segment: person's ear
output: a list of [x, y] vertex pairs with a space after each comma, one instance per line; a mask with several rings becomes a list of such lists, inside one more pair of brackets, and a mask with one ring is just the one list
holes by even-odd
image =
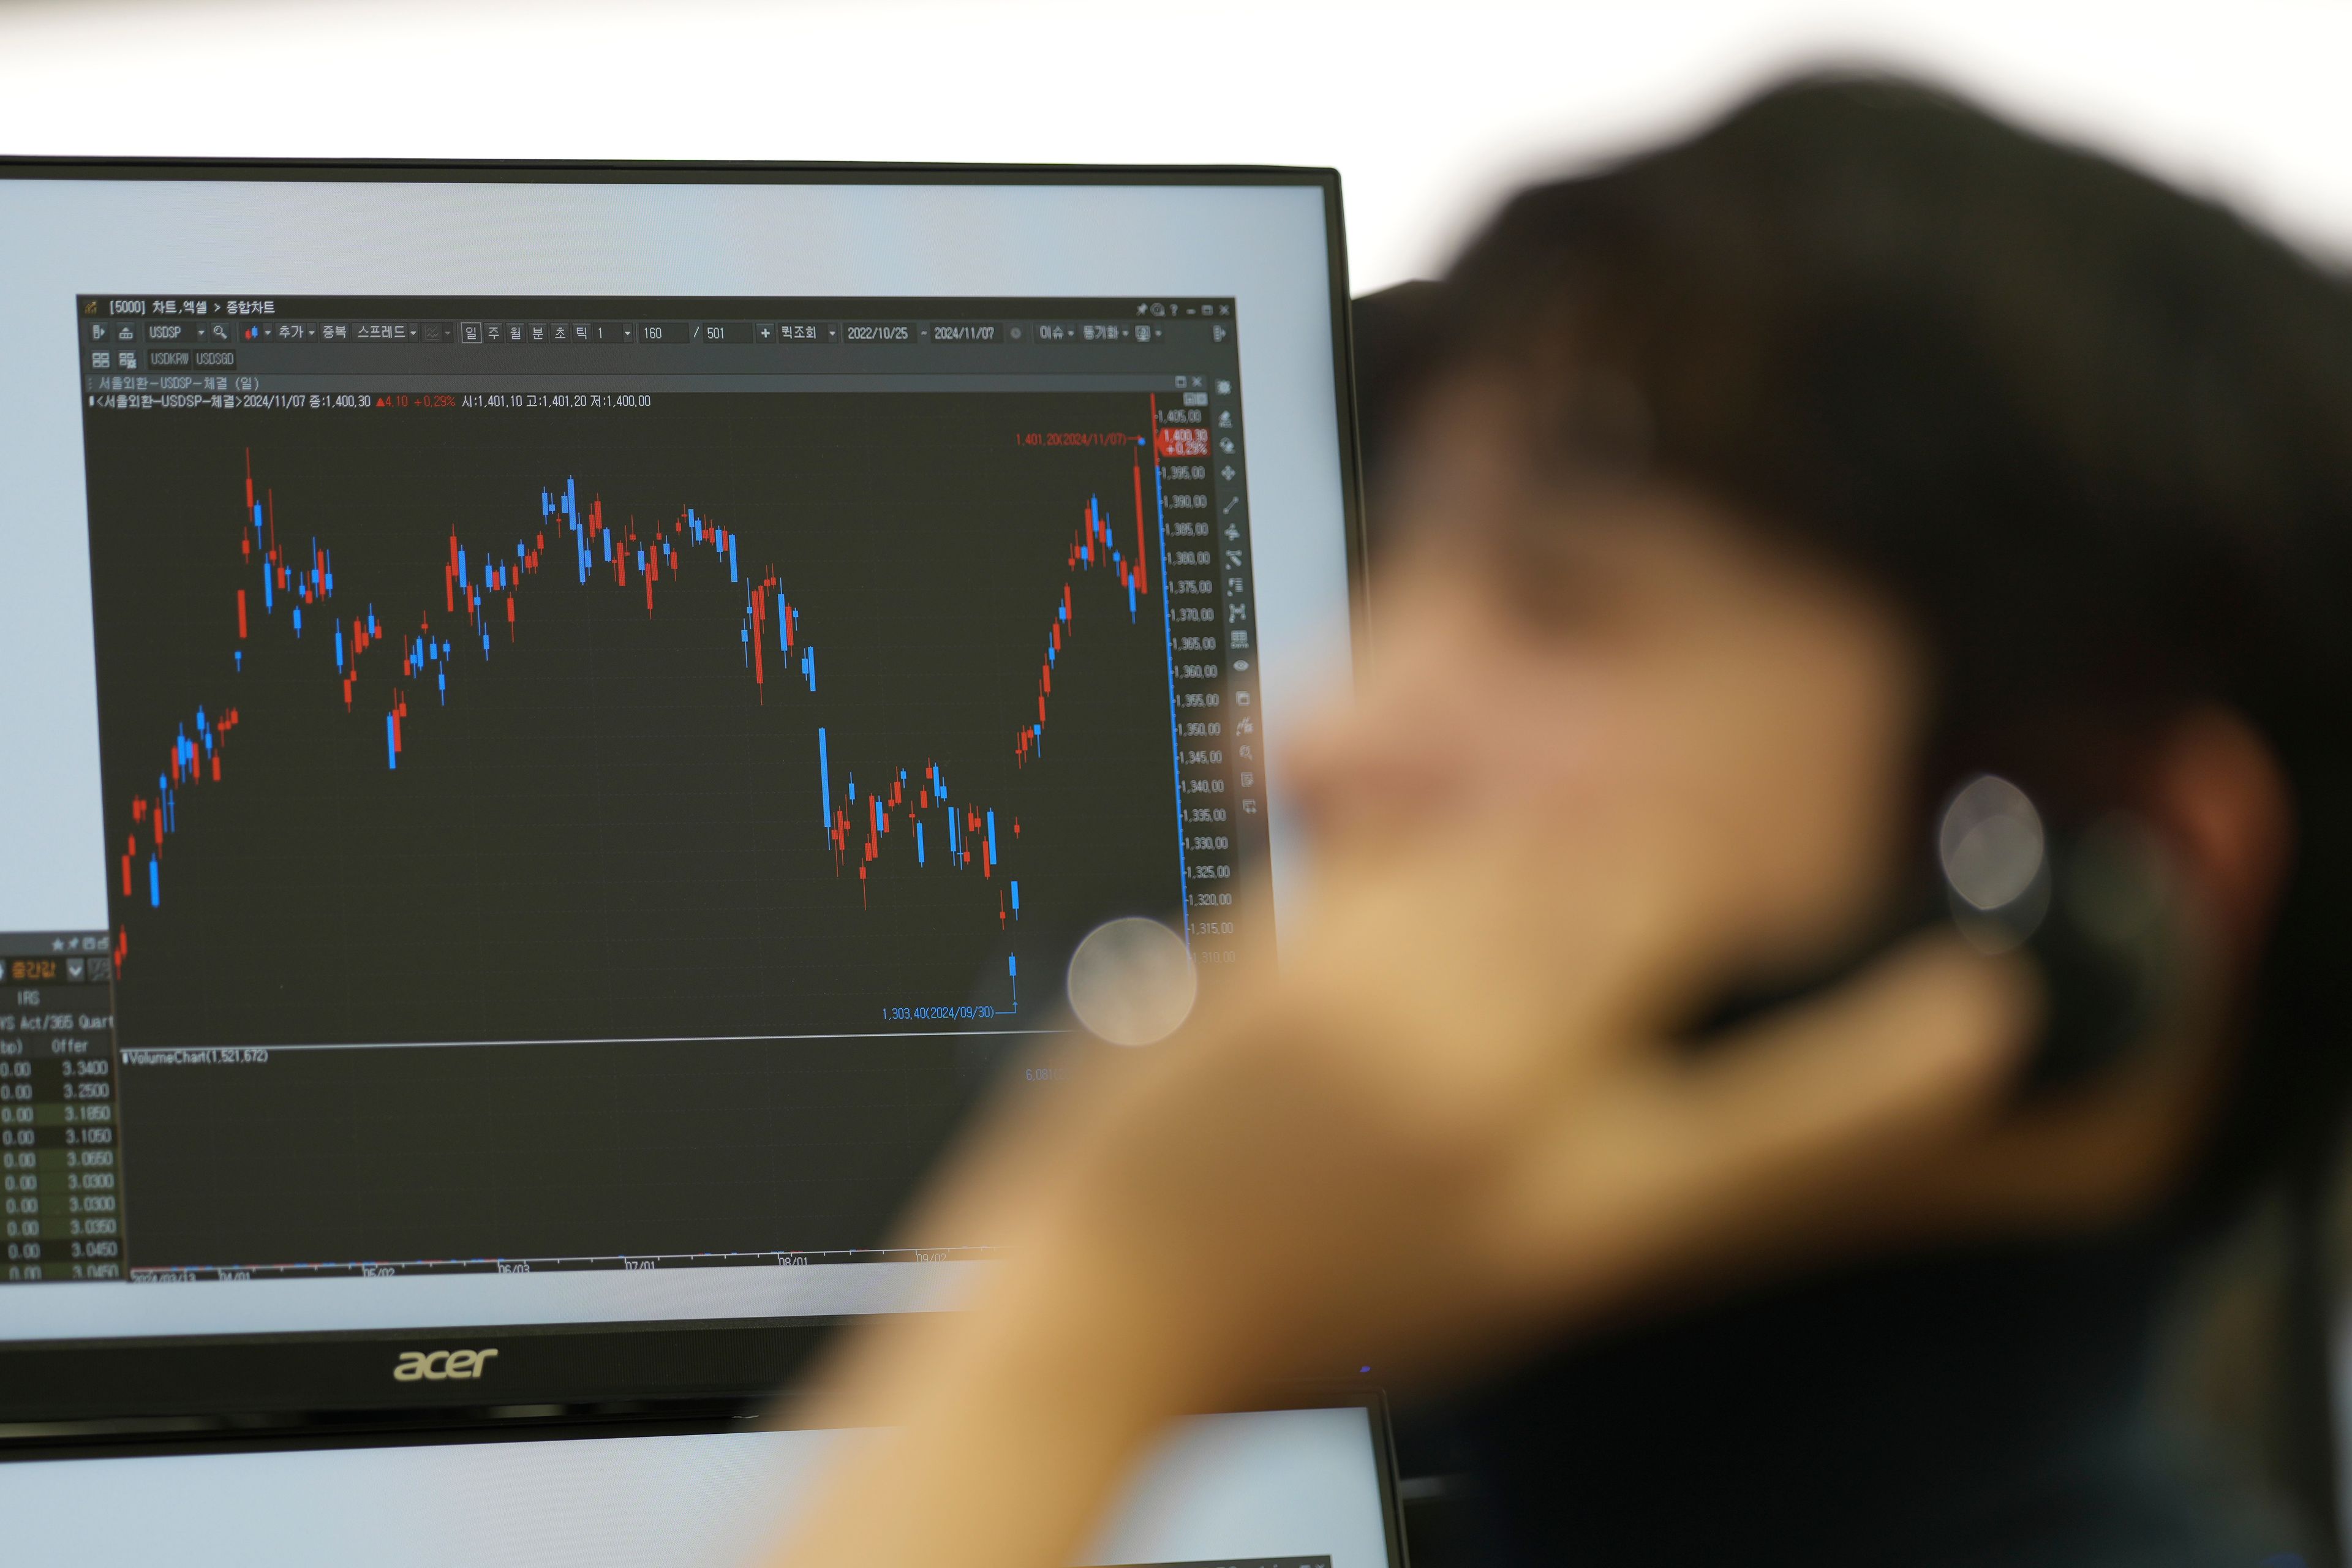
[[2294, 802], [2285, 773], [2268, 741], [2242, 715], [2224, 706], [2206, 705], [2192, 709], [2174, 722], [2153, 749], [2136, 806], [2168, 844], [2231, 967], [2232, 983], [2241, 980], [2262, 949], [2291, 862], [2294, 832]]

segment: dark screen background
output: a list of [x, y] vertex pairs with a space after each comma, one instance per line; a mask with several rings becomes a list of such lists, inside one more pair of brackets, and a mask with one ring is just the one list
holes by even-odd
[[[991, 1050], [982, 1042], [916, 1037], [895, 1008], [1012, 1005], [1006, 957], [1019, 956], [1024, 1016], [971, 1021], [972, 1030], [1037, 1024], [1077, 936], [1113, 914], [1182, 918], [1163, 633], [1155, 594], [1134, 626], [1110, 572], [1068, 573], [1067, 552], [1089, 497], [1132, 539], [1132, 448], [1025, 445], [1031, 431], [1146, 432], [1139, 395], [864, 394], [658, 397], [651, 409], [196, 412], [91, 418], [88, 431], [102, 752], [114, 857], [183, 724], [236, 709], [220, 779], [181, 790], [157, 909], [111, 878], [127, 948], [116, 993], [121, 1047], [553, 1040], [628, 1043], [274, 1052], [266, 1065], [133, 1069], [123, 1084], [134, 1264], [542, 1256], [868, 1245], [953, 1122]], [[813, 696], [770, 643], [764, 702], [742, 660], [743, 589], [705, 549], [645, 595], [599, 563], [583, 587], [539, 498], [572, 477], [617, 526], [696, 512], [737, 532], [744, 577], [776, 568], [818, 654]], [[815, 735], [825, 727], [835, 796], [938, 762], [952, 799], [997, 809], [999, 874], [949, 870], [935, 812], [919, 870], [902, 819], [862, 891], [824, 837]], [[385, 767], [384, 721], [399, 654], [371, 649], [347, 712], [326, 620], [373, 608], [386, 632], [430, 622], [456, 644], [446, 708], [427, 674], [408, 680], [401, 767]], [[547, 534], [549, 561], [520, 587], [514, 641], [499, 616], [487, 661], [443, 606], [441, 570], [454, 524], [478, 581], [483, 552]], [[287, 601], [262, 614], [259, 562], [239, 552], [247, 456], [288, 559], [306, 566], [311, 538], [332, 552], [336, 592], [293, 636]], [[1075, 604], [1041, 758], [1014, 766], [1015, 727], [1034, 715], [1037, 668], [1065, 582]], [[236, 640], [236, 589], [247, 589], [248, 638]], [[1022, 920], [1002, 919], [1016, 877]]]

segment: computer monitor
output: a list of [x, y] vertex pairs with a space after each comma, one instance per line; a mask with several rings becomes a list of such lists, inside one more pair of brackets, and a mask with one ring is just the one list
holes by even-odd
[[1297, 858], [1284, 762], [1318, 696], [1349, 679], [1360, 573], [1339, 185], [1328, 171], [45, 162], [0, 163], [0, 1421], [125, 1421], [367, 1410], [514, 1412], [734, 1398], [785, 1374], [822, 1324], [949, 1303], [991, 1238], [893, 1235], [889, 1223], [978, 1094], [1055, 1092], [1062, 978], [1075, 942], [1108, 918], [1142, 915], [1181, 935], [1205, 989], [1274, 963]]

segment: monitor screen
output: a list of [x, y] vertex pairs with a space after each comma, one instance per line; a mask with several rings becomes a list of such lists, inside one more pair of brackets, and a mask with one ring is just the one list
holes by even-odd
[[277, 171], [73, 172], [0, 168], [1, 571], [0, 1154], [6, 1183], [0, 1339], [16, 1341], [837, 1315], [942, 1303], [990, 1238], [894, 1236], [890, 1222], [973, 1098], [996, 1083], [1047, 1093], [1069, 953], [1101, 921], [1142, 915], [1181, 936], [1205, 988], [1273, 961], [1289, 866], [1283, 748], [1349, 662], [1352, 580], [1333, 189], [1315, 177]]

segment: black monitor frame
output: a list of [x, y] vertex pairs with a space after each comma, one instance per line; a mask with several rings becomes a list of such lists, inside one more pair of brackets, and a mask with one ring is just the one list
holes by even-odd
[[[854, 1320], [794, 1318], [0, 1342], [0, 1459], [242, 1444], [478, 1440], [495, 1434], [709, 1429], [756, 1417], [777, 1389], [787, 1386], [835, 1330]], [[89, 158], [0, 156], [0, 180], [58, 180], [814, 184], [1274, 185], [1314, 188], [1323, 195], [1353, 654], [1360, 671], [1369, 658], [1365, 545], [1347, 260], [1339, 176], [1336, 170], [1262, 166], [942, 164], [745, 162]], [[497, 1384], [394, 1380], [402, 1355], [495, 1346], [499, 1350]], [[1333, 1383], [1349, 1393], [1275, 1403], [1372, 1402], [1394, 1555], [1397, 1533], [1384, 1412], [1368, 1381], [1335, 1358]]]

